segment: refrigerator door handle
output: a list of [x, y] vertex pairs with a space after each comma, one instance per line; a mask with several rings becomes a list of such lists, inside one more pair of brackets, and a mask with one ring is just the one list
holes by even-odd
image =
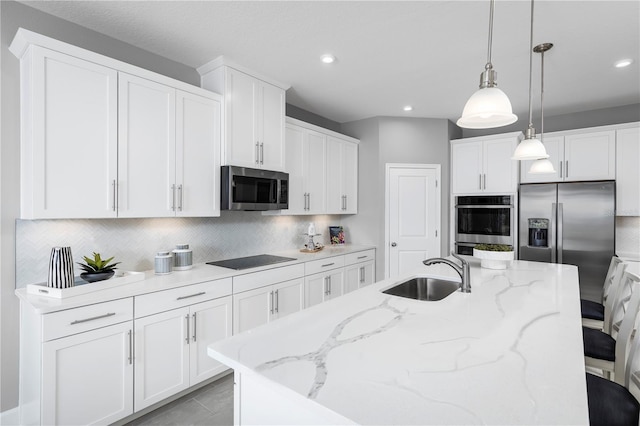
[[550, 228], [551, 228], [549, 237], [551, 252], [551, 263], [557, 263], [556, 252], [556, 242], [557, 222], [557, 203], [552, 203], [552, 207]]
[[558, 263], [563, 264], [563, 203], [558, 203], [557, 223], [558, 225], [557, 232], [558, 236], [557, 239], [557, 243]]

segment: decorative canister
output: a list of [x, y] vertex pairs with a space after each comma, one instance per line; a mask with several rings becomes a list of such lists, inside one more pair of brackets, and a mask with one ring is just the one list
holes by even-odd
[[178, 244], [173, 251], [174, 261], [174, 270], [187, 270], [192, 268], [192, 250], [190, 249], [188, 244]]
[[168, 274], [172, 273], [173, 259], [173, 255], [168, 251], [161, 251], [156, 254], [155, 259], [155, 274], [161, 275]]
[[74, 286], [74, 271], [71, 247], [53, 247], [51, 252], [49, 266], [47, 285], [54, 288], [68, 288]]

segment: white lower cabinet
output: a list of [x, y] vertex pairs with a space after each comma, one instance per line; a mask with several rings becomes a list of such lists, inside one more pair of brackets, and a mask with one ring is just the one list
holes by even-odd
[[114, 325], [44, 343], [42, 353], [42, 383], [43, 389], [42, 424], [75, 425], [109, 424], [133, 413], [133, 374], [132, 343], [133, 321]]
[[335, 269], [305, 277], [305, 307], [309, 307], [343, 295], [344, 273], [343, 267], [339, 269]]
[[372, 261], [365, 262], [352, 265], [345, 267], [345, 271], [344, 294], [358, 289], [364, 286], [371, 284], [375, 281], [375, 263], [372, 259]]
[[[231, 320], [232, 296], [226, 296], [135, 319], [135, 382], [134, 405], [135, 411], [141, 410], [221, 372], [226, 369], [223, 365], [208, 357], [206, 351], [209, 344], [228, 337], [232, 334]], [[140, 301], [140, 305], [158, 304], [158, 293], [169, 293], [166, 300], [174, 300], [178, 304], [190, 299], [194, 301], [207, 296], [206, 291], [195, 289], [179, 289], [156, 293], [149, 295], [152, 299]], [[179, 296], [177, 290], [182, 291], [183, 296]]]

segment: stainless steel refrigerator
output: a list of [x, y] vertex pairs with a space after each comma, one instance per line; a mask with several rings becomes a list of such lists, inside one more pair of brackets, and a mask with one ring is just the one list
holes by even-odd
[[519, 218], [519, 259], [526, 260], [578, 265], [581, 297], [600, 302], [603, 283], [610, 261], [615, 249], [615, 183], [611, 181], [536, 184], [521, 184], [520, 189]]

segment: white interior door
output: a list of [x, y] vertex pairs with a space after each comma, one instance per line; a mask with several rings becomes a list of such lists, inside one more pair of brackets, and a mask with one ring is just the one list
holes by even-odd
[[388, 164], [386, 176], [387, 197], [386, 216], [387, 229], [386, 248], [387, 258], [385, 275], [390, 278], [409, 273], [420, 266], [422, 261], [427, 258], [440, 256], [440, 188], [438, 183], [440, 179], [440, 165], [416, 165]]

